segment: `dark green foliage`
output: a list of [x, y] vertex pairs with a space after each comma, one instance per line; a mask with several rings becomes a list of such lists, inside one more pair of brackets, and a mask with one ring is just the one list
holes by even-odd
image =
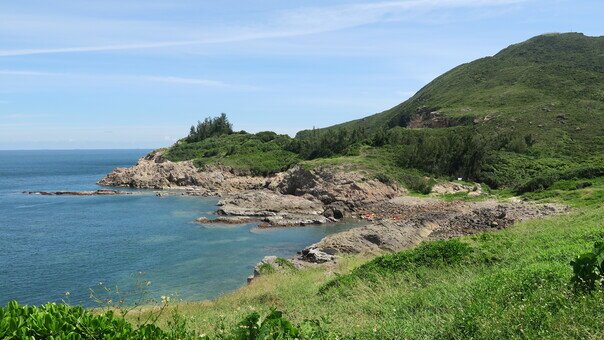
[[10, 301], [6, 307], [0, 308], [0, 339], [38, 339], [57, 338], [74, 339], [186, 339], [193, 338], [192, 334], [188, 333], [182, 321], [172, 331], [165, 331], [152, 324], [147, 324], [135, 329], [132, 325], [123, 319], [115, 316], [111, 311], [102, 314], [96, 315], [80, 307], [73, 307], [61, 304], [48, 303], [39, 307], [19, 305], [16, 301]]
[[387, 138], [389, 144], [398, 146], [397, 164], [402, 167], [419, 169], [433, 174], [478, 179], [488, 148], [494, 149], [500, 145], [494, 141], [488, 141], [471, 128], [459, 127], [455, 128], [432, 130], [412, 130], [399, 128], [390, 130]]
[[592, 291], [601, 286], [604, 285], [604, 242], [596, 242], [592, 251], [580, 255], [574, 260], [570, 262], [573, 269], [573, 276], [571, 280], [572, 283], [576, 289], [584, 291]]
[[[63, 304], [50, 303], [40, 306], [26, 306], [20, 305], [15, 301], [10, 301], [6, 307], [0, 307], [0, 338], [9, 340], [34, 339], [102, 339], [137, 340], [144, 339], [153, 340], [157, 339], [176, 340], [194, 339], [198, 338], [210, 339], [206, 336], [198, 337], [192, 332], [188, 330], [186, 319], [174, 309], [172, 319], [168, 322], [165, 330], [151, 324], [134, 327], [123, 318], [115, 316], [111, 311], [101, 314], [94, 314], [81, 307], [74, 307]], [[222, 331], [216, 338], [239, 340], [272, 339], [335, 339], [336, 337], [325, 329], [326, 320], [306, 320], [298, 325], [293, 324], [283, 316], [281, 312], [273, 309], [265, 318], [261, 318], [260, 314], [255, 312], [249, 315], [230, 332]]]
[[256, 312], [250, 314], [241, 322], [237, 326], [231, 333], [223, 332], [217, 338], [224, 339], [250, 340], [273, 339], [338, 339], [335, 335], [328, 332], [323, 326], [327, 320], [304, 320], [300, 325], [295, 325], [284, 317], [282, 312], [272, 309], [270, 313], [263, 319], [260, 314]]
[[296, 270], [296, 268], [293, 263], [289, 260], [281, 257], [277, 257], [277, 258], [275, 261], [278, 265], [289, 270]]
[[589, 187], [590, 187], [594, 184], [591, 182], [589, 182], [585, 181], [587, 182], [582, 182], [578, 183], [575, 185], [575, 189], [581, 189]]
[[421, 194], [427, 194], [431, 193], [433, 187], [436, 183], [435, 179], [423, 177], [425, 176], [407, 174], [409, 175], [405, 175], [403, 181], [407, 188]]
[[295, 148], [295, 141], [286, 135], [280, 135], [270, 132], [261, 132], [257, 134], [241, 133], [211, 137], [198, 142], [189, 142], [183, 141], [171, 147], [165, 155], [167, 159], [174, 161], [192, 160], [200, 167], [207, 165], [218, 164], [230, 167], [235, 173], [258, 175], [267, 175], [286, 170], [300, 161], [297, 154], [289, 150]]
[[379, 173], [375, 175], [375, 178], [379, 181], [385, 184], [390, 184], [393, 182], [392, 178], [387, 175], [382, 173]]
[[523, 184], [516, 187], [515, 192], [519, 194], [547, 189], [556, 182], [562, 180], [567, 180], [587, 178], [595, 178], [604, 176], [604, 165], [591, 165], [588, 166], [572, 169], [560, 172], [548, 173], [537, 176]]
[[468, 244], [462, 242], [457, 239], [450, 239], [452, 240], [424, 242], [414, 249], [402, 251], [397, 253], [380, 256], [356, 268], [349, 274], [337, 277], [337, 278], [328, 282], [320, 288], [320, 293], [325, 293], [331, 289], [336, 288], [344, 288], [358, 281], [371, 282], [378, 282], [380, 278], [394, 273], [413, 270], [419, 267], [423, 267], [432, 268], [442, 266], [457, 264], [467, 260], [474, 251]]
[[199, 121], [196, 126], [191, 126], [189, 136], [185, 139], [189, 142], [197, 142], [211, 137], [225, 135], [233, 133], [232, 124], [228, 120], [226, 114], [222, 113], [220, 116], [211, 118], [209, 117], [204, 119], [204, 121]]
[[336, 130], [330, 130], [323, 133], [311, 133], [307, 138], [299, 139], [299, 147], [298, 152], [303, 159], [312, 159], [329, 157], [346, 154], [347, 148], [363, 139], [363, 134], [357, 130], [353, 131], [352, 133], [345, 129], [338, 129]]

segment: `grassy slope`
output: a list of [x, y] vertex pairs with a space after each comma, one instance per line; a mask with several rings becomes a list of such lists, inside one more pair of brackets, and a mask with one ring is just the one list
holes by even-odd
[[[503, 121], [517, 128], [526, 128], [536, 132], [553, 129], [553, 133], [565, 131], [579, 138], [596, 138], [601, 142], [602, 137], [594, 133], [602, 130], [593, 130], [590, 123], [594, 118], [601, 122], [604, 105], [604, 92], [600, 86], [604, 80], [604, 37], [588, 37], [578, 33], [541, 35], [504, 49], [494, 56], [480, 59], [457, 67], [436, 78], [408, 100], [386, 111], [361, 119], [336, 125], [325, 129], [350, 128], [361, 125], [370, 130], [376, 130], [402, 125], [399, 123], [423, 108], [436, 109], [450, 116], [465, 116], [482, 117], [490, 114], [505, 117]], [[566, 114], [569, 121], [562, 127], [555, 119], [559, 113]], [[587, 128], [589, 132], [580, 134], [572, 132], [577, 126]], [[539, 123], [544, 125], [541, 129], [537, 129]], [[300, 135], [308, 133], [301, 130]], [[508, 121], [513, 117], [517, 121]]]
[[[512, 139], [512, 145], [491, 150], [478, 179], [494, 186], [515, 186], [543, 173], [558, 173], [589, 164], [604, 167], [604, 69], [604, 37], [589, 37], [576, 33], [542, 35], [509, 47], [492, 56], [461, 65], [436, 78], [408, 100], [387, 111], [318, 131], [363, 127], [368, 133], [389, 130], [391, 134], [408, 135], [423, 135], [422, 139], [442, 142], [451, 137], [459, 135], [460, 128], [424, 129], [403, 129], [407, 121], [419, 112], [436, 110], [449, 117], [470, 117], [465, 122], [479, 119], [480, 123], [462, 128], [468, 133], [483, 136], [485, 141], [498, 136]], [[297, 143], [285, 136], [272, 136], [262, 133], [257, 135], [241, 134], [211, 138], [203, 142], [178, 144], [170, 149], [167, 156], [173, 160], [195, 159], [197, 164], [224, 164], [244, 173], [267, 174], [282, 170], [301, 161], [293, 146]], [[365, 147], [358, 153], [352, 147], [351, 156], [313, 160], [307, 166], [350, 163], [354, 166], [377, 172], [385, 172], [394, 179], [400, 180], [417, 171], [405, 169], [395, 163], [398, 156], [409, 151], [404, 146], [395, 144], [373, 149]], [[532, 135], [535, 144], [529, 147], [522, 145], [526, 135]], [[458, 177], [459, 173], [430, 173]], [[298, 134], [302, 139], [310, 133], [302, 131]]]
[[[430, 263], [427, 259], [398, 270], [386, 268], [369, 275], [373, 269], [364, 264], [368, 260], [356, 257], [344, 259], [335, 270], [313, 269], [287, 273], [279, 273], [259, 278], [251, 285], [210, 302], [179, 304], [179, 311], [191, 319], [190, 326], [202, 332], [212, 334], [220, 323], [230, 329], [252, 310], [267, 312], [272, 307], [283, 310], [288, 318], [298, 321], [324, 318], [330, 321], [328, 328], [336, 333], [361, 338], [546, 338], [601, 338], [604, 334], [604, 295], [601, 291], [591, 295], [574, 295], [568, 284], [572, 271], [569, 263], [576, 255], [590, 249], [594, 241], [604, 239], [602, 224], [604, 217], [604, 178], [590, 180], [593, 186], [581, 189], [574, 189], [581, 180], [560, 182], [535, 198], [570, 203], [576, 210], [568, 215], [520, 223], [506, 230], [465, 237], [459, 239], [473, 250], [469, 257], [449, 264]], [[338, 289], [328, 289], [322, 295], [319, 290], [335, 278], [345, 279], [351, 275], [358, 276]], [[412, 255], [418, 249], [404, 252]]]
[[[587, 162], [602, 164], [604, 152], [604, 68], [604, 37], [587, 37], [581, 34], [570, 33], [544, 35], [533, 38], [525, 42], [508, 47], [492, 57], [483, 58], [457, 67], [435, 79], [408, 100], [389, 110], [361, 119], [318, 130], [318, 134], [330, 130], [363, 128], [367, 131], [377, 131], [405, 125], [408, 120], [419, 112], [438, 111], [449, 117], [468, 117], [482, 121], [474, 126], [475, 134], [491, 137], [499, 135], [520, 139], [530, 134], [536, 143], [526, 151], [514, 152], [495, 150], [484, 165], [481, 180], [506, 185], [518, 184], [538, 174], [561, 172]], [[456, 135], [454, 128], [439, 129], [422, 129], [427, 133], [442, 134], [445, 129]], [[298, 136], [303, 138], [310, 132], [301, 131]]]

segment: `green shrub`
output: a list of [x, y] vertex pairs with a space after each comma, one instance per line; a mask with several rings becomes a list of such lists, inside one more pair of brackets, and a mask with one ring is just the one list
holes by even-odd
[[380, 256], [356, 268], [349, 274], [340, 276], [328, 282], [320, 288], [319, 293], [325, 293], [331, 289], [348, 286], [359, 280], [370, 282], [377, 282], [382, 277], [396, 273], [411, 270], [418, 267], [426, 267], [431, 268], [446, 265], [451, 265], [463, 262], [473, 253], [473, 249], [467, 244], [456, 239], [446, 240], [441, 240], [428, 242], [424, 242], [414, 249], [402, 251], [397, 253]]
[[589, 182], [585, 181], [587, 182], [582, 182], [578, 183], [575, 185], [575, 189], [581, 189], [589, 187], [590, 187], [594, 184], [591, 182]]
[[416, 175], [405, 175], [403, 180], [407, 188], [415, 192], [423, 194], [427, 194], [431, 193], [432, 189], [436, 182], [433, 178], [426, 178], [422, 176]]
[[545, 174], [534, 178], [515, 188], [515, 193], [520, 194], [547, 189], [557, 181], [562, 180], [567, 180], [585, 178], [589, 179], [604, 176], [604, 165], [590, 165], [560, 172]]
[[265, 318], [261, 318], [260, 314], [256, 312], [250, 314], [241, 322], [240, 322], [231, 335], [224, 334], [221, 338], [228, 339], [243, 339], [247, 340], [264, 339], [336, 339], [336, 337], [325, 330], [322, 324], [326, 323], [324, 319], [323, 322], [316, 320], [307, 320], [298, 325], [293, 325], [290, 321], [283, 317], [283, 313], [273, 309]]
[[293, 263], [289, 260], [281, 257], [277, 257], [277, 258], [275, 261], [278, 265], [289, 270], [296, 270], [296, 268]]
[[192, 334], [188, 333], [182, 323], [172, 332], [163, 330], [153, 324], [149, 324], [136, 328], [122, 318], [114, 316], [113, 312], [109, 311], [103, 314], [96, 315], [81, 307], [74, 307], [62, 304], [48, 303], [39, 307], [33, 306], [22, 306], [15, 301], [11, 301], [4, 307], [0, 308], [0, 338], [5, 339], [93, 339], [184, 339], [193, 338]]
[[[29, 339], [116, 339], [124, 340], [154, 339], [210, 339], [206, 336], [197, 336], [192, 332], [188, 331], [185, 319], [175, 309], [165, 331], [154, 324], [148, 324], [137, 327], [133, 326], [122, 317], [115, 316], [113, 312], [109, 311], [102, 314], [94, 314], [84, 308], [52, 303], [48, 303], [39, 307], [19, 305], [16, 301], [10, 301], [6, 307], [0, 307], [0, 339], [14, 340]], [[306, 320], [298, 325], [293, 324], [283, 316], [281, 311], [272, 310], [265, 318], [261, 318], [260, 314], [255, 312], [250, 314], [231, 331], [222, 330], [217, 337], [221, 339], [245, 340], [264, 339], [333, 339], [338, 338], [327, 331], [324, 327], [326, 320]]]
[[267, 263], [262, 263], [258, 268], [258, 272], [262, 275], [266, 275], [275, 273], [276, 271], [274, 267], [271, 264]]
[[592, 251], [580, 255], [574, 260], [570, 262], [573, 269], [573, 276], [571, 280], [572, 283], [576, 289], [584, 291], [593, 291], [598, 287], [604, 285], [604, 242], [596, 242]]

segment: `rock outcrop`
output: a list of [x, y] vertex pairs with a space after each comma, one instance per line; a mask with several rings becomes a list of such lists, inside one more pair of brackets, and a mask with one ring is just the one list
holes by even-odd
[[351, 171], [342, 167], [324, 167], [308, 170], [300, 166], [297, 166], [270, 179], [267, 184], [267, 188], [282, 194], [301, 196], [312, 196], [327, 206], [333, 205], [334, 208], [340, 210], [344, 209], [353, 210], [358, 207], [367, 204], [385, 200], [393, 197], [405, 191], [397, 185], [384, 183], [360, 171]]
[[256, 278], [263, 275], [270, 274], [276, 272], [281, 272], [296, 269], [295, 264], [291, 261], [287, 259], [282, 258], [275, 256], [266, 256], [260, 261], [262, 262], [257, 263], [254, 269], [253, 275], [249, 276], [247, 279], [248, 284], [252, 282]]
[[462, 193], [467, 193], [471, 197], [481, 196], [482, 192], [482, 186], [479, 184], [475, 184], [471, 185], [454, 182], [444, 182], [436, 184], [432, 187], [431, 193], [437, 195], [453, 194]]
[[[365, 226], [330, 235], [305, 249], [296, 257], [296, 261], [317, 262], [311, 254], [324, 254], [332, 256], [333, 261], [340, 254], [352, 254], [373, 255], [385, 252], [399, 251], [408, 248], [428, 239], [444, 239], [486, 231], [501, 229], [519, 221], [567, 212], [568, 208], [560, 205], [550, 204], [534, 204], [522, 202], [510, 203], [502, 203], [491, 201], [470, 203], [464, 202], [448, 202], [431, 199], [406, 197], [393, 199], [379, 204], [380, 207], [367, 207], [367, 211], [375, 211], [380, 215], [379, 220]], [[324, 260], [330, 259], [324, 256]]]
[[284, 195], [265, 189], [247, 191], [231, 195], [223, 199], [218, 203], [219, 207], [217, 211], [218, 215], [255, 218], [262, 222], [261, 226], [293, 226], [328, 223], [330, 220], [323, 215], [325, 209], [322, 203], [311, 196], [304, 196]]
[[55, 191], [51, 192], [43, 191], [32, 191], [22, 192], [25, 194], [31, 195], [54, 196], [100, 196], [123, 195], [131, 195], [133, 192], [115, 190], [105, 189], [99, 189], [101, 190], [89, 191]]
[[262, 222], [259, 226], [295, 226], [327, 223], [337, 221], [349, 216], [359, 207], [389, 199], [402, 191], [398, 186], [384, 183], [370, 177], [360, 172], [346, 171], [341, 168], [320, 168], [308, 170], [298, 166], [287, 171], [266, 179], [263, 190], [250, 190], [231, 194], [219, 202], [218, 214], [228, 216], [242, 216], [258, 218]]
[[168, 160], [162, 156], [164, 150], [155, 150], [139, 160], [135, 166], [127, 168], [117, 168], [97, 182], [100, 185], [109, 186], [154, 189], [172, 189], [179, 188], [188, 189], [193, 194], [200, 196], [211, 196], [220, 195], [263, 187], [265, 183], [265, 178], [253, 176], [238, 176], [225, 168], [215, 167], [208, 167], [201, 172], [191, 161], [173, 162]]

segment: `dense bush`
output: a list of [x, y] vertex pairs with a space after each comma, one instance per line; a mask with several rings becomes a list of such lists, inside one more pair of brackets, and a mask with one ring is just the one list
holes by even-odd
[[418, 169], [432, 174], [471, 178], [477, 178], [479, 174], [486, 155], [492, 144], [472, 129], [467, 127], [457, 127], [444, 129], [408, 129], [396, 128], [389, 131], [387, 135], [387, 143], [397, 147], [396, 164], [401, 167]]
[[256, 312], [250, 314], [230, 333], [223, 331], [224, 335], [218, 337], [225, 339], [243, 339], [247, 340], [264, 339], [337, 339], [337, 337], [325, 330], [322, 325], [326, 321], [312, 320], [307, 320], [298, 325], [293, 325], [290, 321], [283, 317], [283, 313], [273, 309], [265, 318], [261, 318], [260, 314]]
[[450, 265], [460, 263], [469, 258], [473, 251], [469, 245], [456, 239], [426, 242], [424, 242], [414, 249], [402, 251], [397, 253], [380, 256], [356, 268], [349, 274], [337, 277], [337, 278], [328, 282], [320, 288], [320, 293], [325, 293], [333, 288], [342, 288], [350, 285], [359, 280], [367, 282], [378, 282], [380, 278], [399, 272], [410, 270], [419, 267], [427, 267], [431, 268], [446, 265]]
[[307, 160], [342, 155], [346, 154], [349, 147], [356, 143], [363, 142], [367, 137], [361, 129], [356, 129], [351, 132], [346, 129], [338, 129], [334, 130], [329, 130], [319, 133], [315, 130], [310, 131], [304, 138], [297, 138], [298, 147], [295, 151], [299, 153], [300, 157]]
[[591, 165], [564, 171], [544, 174], [536, 177], [520, 185], [516, 186], [515, 192], [519, 194], [547, 189], [556, 182], [562, 180], [566, 180], [586, 178], [594, 178], [604, 176], [604, 165]]
[[[121, 317], [115, 316], [112, 311], [101, 314], [94, 314], [81, 307], [75, 307], [62, 304], [48, 303], [39, 307], [19, 305], [16, 301], [10, 301], [6, 307], [0, 307], [0, 339], [14, 340], [29, 339], [107, 339], [133, 340], [146, 339], [152, 340], [159, 339], [210, 339], [205, 335], [198, 336], [193, 332], [187, 330], [187, 325], [183, 318], [177, 314], [169, 321], [167, 329], [161, 329], [152, 323], [135, 327]], [[267, 339], [327, 339], [336, 338], [325, 329], [326, 320], [306, 320], [296, 326], [285, 318], [280, 311], [273, 310], [264, 318], [256, 312], [250, 314], [232, 330], [220, 329], [216, 337], [220, 339], [244, 340]]]
[[591, 252], [584, 253], [571, 262], [571, 265], [573, 269], [573, 276], [571, 281], [576, 289], [586, 291], [591, 291], [603, 285], [604, 285], [604, 242], [596, 242]]
[[240, 133], [220, 136], [210, 137], [198, 142], [182, 142], [175, 145], [165, 154], [166, 158], [173, 161], [193, 160], [197, 166], [202, 167], [206, 165], [217, 164], [228, 166], [238, 173], [257, 175], [267, 175], [286, 170], [300, 161], [297, 154], [289, 150], [293, 148], [291, 138], [286, 135], [280, 135], [270, 132], [262, 132], [255, 134]]
[[96, 315], [81, 307], [73, 307], [61, 304], [49, 303], [39, 307], [19, 305], [16, 301], [11, 301], [4, 307], [0, 308], [0, 339], [48, 339], [57, 338], [74, 339], [181, 339], [192, 338], [191, 334], [182, 329], [177, 332], [164, 331], [155, 325], [150, 324], [135, 328], [122, 318], [116, 317], [111, 311]]
[[417, 175], [408, 174], [403, 176], [403, 180], [406, 187], [418, 193], [427, 194], [431, 193], [432, 189], [436, 182], [433, 178], [428, 178], [423, 176]]

